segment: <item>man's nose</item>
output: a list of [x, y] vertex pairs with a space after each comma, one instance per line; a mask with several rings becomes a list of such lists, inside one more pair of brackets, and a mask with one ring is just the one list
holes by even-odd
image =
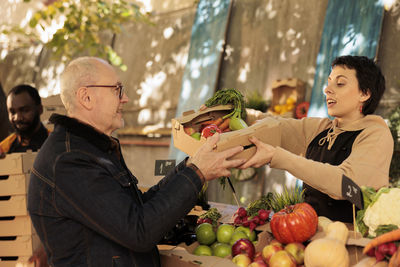
[[13, 116], [13, 120], [16, 121], [22, 121], [23, 119], [23, 117], [21, 113], [20, 112], [16, 112]]

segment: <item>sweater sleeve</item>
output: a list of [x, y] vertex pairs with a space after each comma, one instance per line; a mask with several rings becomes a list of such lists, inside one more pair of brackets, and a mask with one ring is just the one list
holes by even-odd
[[308, 145], [317, 134], [323, 130], [329, 128], [331, 124], [331, 120], [324, 118], [308, 118], [298, 119], [288, 118], [284, 118], [280, 116], [276, 116], [251, 109], [247, 109], [247, 119], [246, 119], [249, 124], [256, 123], [263, 123], [278, 122], [278, 126], [280, 130], [279, 133], [281, 135], [279, 147], [283, 148], [297, 155], [305, 155], [306, 150]]
[[274, 168], [286, 170], [296, 177], [302, 180], [311, 186], [320, 191], [327, 194], [336, 199], [342, 199], [341, 185], [343, 173], [361, 187], [363, 185], [372, 187], [376, 189], [388, 185], [388, 173], [393, 150], [393, 140], [388, 129], [381, 127], [370, 127], [361, 132], [353, 144], [352, 151], [349, 157], [345, 160], [340, 165], [336, 166], [307, 159], [301, 156], [296, 155], [281, 147], [277, 148], [270, 166]]

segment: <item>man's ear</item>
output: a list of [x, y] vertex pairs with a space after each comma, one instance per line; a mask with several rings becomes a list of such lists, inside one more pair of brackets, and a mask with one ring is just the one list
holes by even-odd
[[80, 87], [77, 91], [76, 93], [77, 101], [82, 107], [86, 109], [91, 110], [93, 106], [93, 97], [90, 93], [90, 90], [86, 87]]

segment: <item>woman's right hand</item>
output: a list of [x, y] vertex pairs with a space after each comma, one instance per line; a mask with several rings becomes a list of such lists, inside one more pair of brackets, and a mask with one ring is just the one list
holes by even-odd
[[248, 160], [244, 164], [239, 167], [241, 169], [245, 169], [250, 167], [254, 167], [257, 168], [270, 163], [273, 157], [275, 152], [275, 148], [272, 146], [268, 144], [264, 143], [255, 137], [253, 136], [249, 138], [249, 141], [253, 143], [256, 147], [256, 153]]

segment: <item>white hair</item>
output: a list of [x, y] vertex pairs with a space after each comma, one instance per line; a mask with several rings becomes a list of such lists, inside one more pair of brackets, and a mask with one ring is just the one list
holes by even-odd
[[99, 72], [101, 63], [104, 63], [108, 65], [108, 63], [102, 59], [94, 57], [81, 57], [71, 61], [67, 66], [63, 72], [60, 77], [60, 96], [63, 103], [68, 113], [72, 112], [74, 110], [76, 102], [75, 101], [75, 97], [77, 90], [81, 87], [86, 86], [90, 84], [95, 84], [99, 77]]

